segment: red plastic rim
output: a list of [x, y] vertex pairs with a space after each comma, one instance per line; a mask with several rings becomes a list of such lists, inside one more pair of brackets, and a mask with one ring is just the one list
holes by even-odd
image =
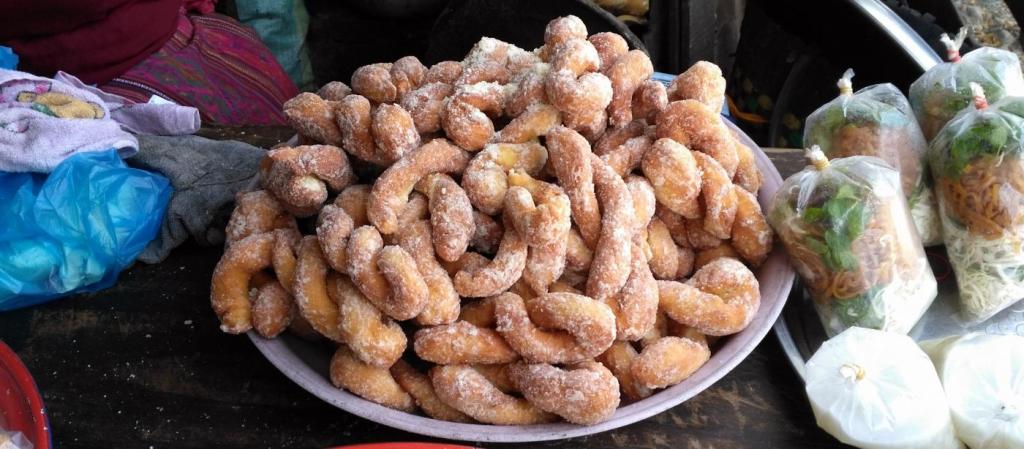
[[10, 431], [21, 431], [36, 449], [51, 449], [51, 444], [48, 421], [42, 399], [32, 376], [15, 352], [8, 346], [0, 340], [0, 427]]
[[378, 443], [376, 444], [367, 444], [347, 446], [340, 446], [328, 449], [477, 449], [467, 446], [446, 444], [424, 443]]

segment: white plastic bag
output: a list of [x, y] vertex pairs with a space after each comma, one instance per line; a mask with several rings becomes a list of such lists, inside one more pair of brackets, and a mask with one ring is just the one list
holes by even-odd
[[929, 358], [909, 337], [899, 334], [856, 327], [851, 328], [825, 342], [806, 364], [807, 380], [806, 390], [819, 426], [842, 442], [864, 449], [954, 449], [964, 447], [954, 436], [954, 428], [941, 384]]
[[924, 342], [920, 345], [932, 359], [944, 388], [958, 437], [973, 449], [1024, 449], [1024, 338], [1011, 335], [993, 335], [974, 333], [962, 336]]
[[5, 431], [0, 427], [0, 449], [33, 449], [33, 444], [27, 440], [21, 432], [11, 432]]

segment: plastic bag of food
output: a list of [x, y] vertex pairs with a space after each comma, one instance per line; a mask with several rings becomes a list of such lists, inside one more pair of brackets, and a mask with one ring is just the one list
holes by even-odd
[[1024, 297], [1024, 205], [1024, 97], [1007, 97], [989, 105], [981, 86], [971, 83], [975, 93], [975, 106], [964, 110], [943, 128], [930, 145], [929, 160], [935, 184], [948, 254], [958, 282], [962, 315], [969, 322], [978, 322], [988, 318]]
[[949, 408], [938, 377], [927, 355], [908, 336], [857, 327], [853, 327], [825, 342], [806, 364], [806, 391], [819, 426], [842, 442], [864, 449], [954, 449], [964, 447], [956, 438]]
[[807, 118], [803, 139], [806, 146], [818, 145], [828, 158], [838, 158], [860, 155], [880, 157], [900, 173], [902, 188], [907, 198], [915, 226], [922, 241], [927, 246], [941, 244], [941, 231], [934, 198], [926, 171], [927, 165], [926, 158], [927, 144], [907, 100], [896, 87], [888, 83], [869, 86], [853, 93], [851, 80], [855, 73], [849, 68], [838, 82], [839, 96], [816, 110]]
[[948, 121], [970, 104], [972, 96], [969, 86], [970, 82], [978, 83], [983, 87], [989, 98], [993, 102], [1005, 96], [1015, 96], [1024, 95], [1024, 82], [1019, 59], [1015, 53], [997, 48], [982, 47], [960, 56], [959, 50], [966, 36], [966, 27], [953, 40], [944, 33], [941, 37], [947, 49], [947, 62], [932, 67], [912, 84], [909, 91], [909, 99], [926, 139], [931, 141]]
[[1024, 338], [1014, 335], [993, 335], [974, 333], [966, 335], [922, 342], [921, 347], [932, 359], [944, 388], [958, 437], [973, 449], [1001, 449], [1024, 448]]
[[787, 179], [772, 200], [768, 220], [783, 243], [793, 263], [808, 289], [827, 333], [831, 336], [853, 326], [908, 333], [937, 295], [936, 282], [908, 212], [898, 173], [879, 158], [867, 156], [856, 156], [829, 161], [816, 146], [807, 152], [811, 165]]

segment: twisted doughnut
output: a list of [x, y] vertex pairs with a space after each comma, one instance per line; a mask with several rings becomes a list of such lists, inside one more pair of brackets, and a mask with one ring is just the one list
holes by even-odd
[[733, 334], [740, 331], [746, 327], [757, 311], [760, 301], [758, 281], [751, 271], [736, 259], [726, 258], [718, 258], [700, 268], [686, 284], [674, 281], [658, 281], [660, 305], [670, 319], [691, 327], [704, 334], [717, 336]]
[[656, 291], [657, 285], [649, 267], [646, 257], [640, 249], [638, 243], [634, 242], [631, 256], [630, 275], [620, 292], [603, 301], [614, 312], [616, 328], [616, 339], [633, 341], [638, 339], [648, 332], [655, 322], [657, 313], [659, 300]]
[[462, 73], [463, 67], [461, 63], [456, 61], [441, 61], [429, 68], [425, 77], [424, 83], [441, 83], [451, 85], [455, 84]]
[[599, 71], [604, 72], [609, 68], [622, 56], [629, 52], [629, 48], [628, 44], [623, 37], [616, 33], [610, 32], [603, 32], [592, 35], [587, 39], [595, 48], [599, 56], [600, 64]]
[[743, 260], [755, 267], [760, 265], [766, 258], [772, 247], [772, 232], [754, 194], [734, 184], [735, 195], [737, 200], [737, 208], [731, 234], [730, 244]]
[[726, 81], [723, 76], [720, 68], [715, 64], [705, 61], [699, 61], [673, 80], [668, 88], [668, 97], [670, 101], [685, 100], [689, 99], [701, 102], [711, 111], [722, 111], [725, 100]]
[[221, 322], [221, 330], [226, 333], [239, 334], [246, 332], [252, 328], [251, 313], [251, 306], [249, 298], [249, 285], [253, 274], [271, 266], [271, 254], [276, 234], [270, 233], [263, 233], [249, 236], [228, 247], [214, 270], [211, 285], [211, 306]]
[[490, 216], [474, 210], [473, 215], [474, 225], [475, 229], [469, 246], [480, 252], [487, 254], [495, 254], [505, 231], [501, 223]]
[[701, 192], [702, 182], [702, 175], [694, 155], [684, 146], [671, 139], [662, 138], [657, 140], [651, 148], [643, 157], [641, 165], [644, 174], [651, 183], [658, 202], [673, 212], [688, 218], [695, 218], [699, 213], [699, 205], [696, 199]]
[[442, 365], [465, 364], [499, 364], [512, 362], [519, 359], [519, 355], [509, 346], [495, 330], [475, 326], [467, 321], [457, 321], [451, 324], [441, 325], [418, 330], [414, 337], [414, 350], [421, 359]]
[[410, 395], [427, 416], [436, 419], [452, 422], [468, 423], [474, 421], [470, 417], [444, 403], [438, 396], [429, 377], [414, 368], [403, 360], [398, 360], [390, 369], [391, 374], [400, 387]]
[[550, 70], [550, 65], [546, 63], [536, 63], [514, 74], [510, 82], [506, 87], [508, 91], [506, 95], [505, 114], [511, 117], [517, 117], [533, 106], [548, 104], [545, 88], [545, 83]]
[[339, 101], [352, 93], [352, 91], [350, 87], [344, 83], [339, 81], [331, 81], [324, 85], [317, 91], [316, 95], [327, 101]]
[[668, 106], [668, 98], [666, 88], [662, 83], [652, 80], [642, 81], [633, 94], [632, 103], [632, 114], [635, 120], [643, 120], [649, 124], [655, 123], [658, 115]]
[[545, 104], [536, 104], [529, 107], [505, 126], [494, 138], [494, 142], [511, 143], [524, 143], [546, 135], [561, 122], [561, 115], [555, 107]]
[[760, 188], [763, 182], [762, 175], [756, 164], [752, 150], [738, 140], [735, 140], [735, 150], [737, 154], [738, 160], [737, 170], [733, 178], [733, 183], [756, 195]]
[[304, 236], [299, 245], [295, 284], [293, 288], [296, 303], [300, 314], [316, 332], [331, 340], [338, 342], [344, 341], [338, 323], [339, 316], [337, 303], [328, 295], [328, 283], [333, 283], [335, 277], [341, 277], [334, 273], [328, 274], [328, 266], [316, 236]]
[[426, 77], [427, 69], [415, 56], [406, 56], [392, 63], [380, 63], [367, 65], [356, 69], [352, 76], [352, 90], [376, 103], [393, 103], [397, 101], [406, 93], [414, 89], [423, 83]]
[[414, 411], [416, 407], [412, 397], [404, 391], [387, 369], [368, 364], [358, 359], [349, 348], [344, 345], [339, 345], [330, 362], [330, 381], [338, 388], [343, 388], [365, 399], [390, 408], [410, 413]]
[[619, 405], [619, 383], [612, 373], [601, 364], [593, 361], [584, 361], [563, 369], [545, 363], [529, 364], [520, 362], [510, 365], [507, 372], [513, 383], [531, 403], [541, 409], [558, 415], [572, 423], [583, 425], [594, 424], [608, 419]]
[[317, 221], [316, 234], [322, 250], [331, 268], [339, 272], [344, 272], [347, 268], [347, 253], [348, 239], [355, 227], [354, 221], [342, 208], [335, 205], [326, 205], [321, 211]]
[[547, 96], [552, 105], [568, 115], [583, 117], [576, 122], [581, 123], [587, 122], [586, 118], [603, 112], [612, 99], [613, 93], [611, 81], [603, 74], [594, 72], [601, 66], [599, 56], [593, 45], [583, 39], [574, 39], [559, 44], [551, 63], [550, 73], [545, 85]]
[[460, 299], [448, 274], [435, 257], [434, 249], [431, 243], [431, 227], [429, 222], [425, 220], [417, 220], [406, 226], [398, 234], [398, 244], [408, 253], [412, 256], [429, 292], [429, 298], [426, 305], [422, 311], [416, 318], [416, 322], [421, 325], [434, 325], [451, 323], [457, 319], [460, 313]]
[[572, 130], [559, 125], [550, 131], [546, 140], [552, 165], [559, 181], [569, 198], [571, 207], [572, 217], [588, 247], [594, 248], [600, 236], [601, 224], [601, 217], [593, 180], [593, 170], [590, 157], [590, 146], [584, 137]]
[[457, 88], [452, 96], [447, 99], [441, 115], [441, 125], [447, 135], [456, 145], [469, 151], [477, 151], [483, 148], [494, 136], [495, 130], [492, 118], [497, 116], [502, 112], [504, 105], [504, 90], [501, 84], [490, 82], [479, 82], [481, 83], [461, 85]]
[[297, 216], [304, 217], [316, 214], [327, 198], [329, 190], [337, 192], [354, 183], [355, 177], [345, 153], [338, 147], [326, 145], [314, 145], [310, 146], [284, 147], [269, 151], [260, 164], [260, 185], [274, 195], [288, 211]]
[[507, 219], [527, 244], [533, 246], [544, 246], [564, 239], [571, 225], [569, 198], [558, 185], [536, 180], [522, 170], [513, 169], [508, 172], [509, 189], [506, 194], [505, 207]]
[[507, 171], [513, 169], [523, 170], [531, 176], [539, 176], [547, 161], [548, 153], [544, 146], [534, 142], [519, 144], [491, 144], [475, 155], [466, 168], [462, 180], [462, 184], [472, 205], [481, 212], [488, 215], [497, 215], [503, 208], [508, 187]]
[[635, 223], [640, 230], [645, 229], [655, 215], [657, 204], [656, 196], [653, 187], [647, 179], [642, 176], [630, 175], [625, 178], [626, 185], [630, 192], [633, 201], [636, 220]]
[[667, 336], [661, 338], [644, 348], [641, 354], [635, 358], [630, 366], [630, 371], [634, 380], [642, 386], [648, 388], [662, 388], [680, 383], [689, 377], [710, 359], [710, 349], [702, 337], [699, 341], [688, 338], [672, 336]]
[[675, 280], [680, 270], [679, 264], [680, 258], [678, 252], [678, 248], [672, 238], [668, 229], [665, 225], [659, 218], [655, 217], [649, 223], [647, 229], [647, 241], [652, 253], [649, 263], [651, 271], [656, 279], [669, 280]]
[[272, 281], [254, 290], [255, 296], [252, 301], [252, 326], [263, 338], [274, 338], [286, 329], [292, 321], [294, 314], [294, 302], [291, 296], [279, 282]]
[[580, 40], [587, 39], [588, 32], [586, 27], [582, 20], [572, 15], [557, 18], [551, 21], [546, 25], [544, 37], [544, 45], [538, 50], [538, 55], [542, 60], [547, 61], [553, 57], [557, 46], [562, 43], [571, 40]]
[[504, 233], [495, 257], [483, 267], [474, 269], [467, 267], [457, 272], [454, 277], [454, 286], [461, 297], [484, 297], [496, 295], [506, 290], [520, 278], [525, 267], [527, 256], [527, 246], [517, 232], [513, 231]]
[[681, 100], [670, 102], [659, 115], [656, 127], [656, 134], [658, 138], [670, 138], [692, 150], [708, 154], [721, 164], [728, 174], [728, 179], [732, 179], [737, 169], [739, 161], [732, 135], [728, 129], [722, 122], [717, 110], [712, 110], [703, 104], [695, 100]]
[[418, 182], [415, 188], [428, 197], [434, 250], [441, 259], [448, 261], [455, 261], [466, 251], [476, 229], [472, 206], [466, 192], [450, 176], [438, 173], [428, 175]]
[[630, 272], [631, 251], [630, 234], [635, 228], [635, 213], [630, 192], [621, 177], [596, 155], [591, 155], [595, 188], [603, 214], [601, 222], [601, 233], [595, 250], [590, 272], [586, 286], [587, 295], [601, 301], [618, 292], [626, 282]]
[[653, 393], [651, 389], [641, 384], [632, 374], [631, 366], [638, 357], [638, 353], [629, 342], [621, 341], [615, 341], [607, 351], [598, 356], [597, 361], [603, 364], [618, 380], [621, 392], [625, 399], [632, 401], [637, 401], [648, 397]]
[[328, 289], [328, 295], [337, 304], [338, 316], [338, 328], [340, 337], [358, 358], [363, 362], [376, 367], [386, 368], [391, 366], [399, 360], [407, 345], [407, 339], [399, 324], [386, 316], [364, 296], [358, 290], [346, 276], [333, 276]]
[[653, 73], [653, 65], [647, 54], [640, 50], [632, 50], [616, 59], [610, 66], [602, 71], [611, 82], [613, 93], [611, 101], [607, 107], [608, 117], [610, 126], [615, 127], [624, 126], [633, 121], [632, 106], [634, 93], [641, 84], [649, 79]]
[[489, 381], [481, 373], [466, 365], [449, 365], [432, 367], [429, 374], [436, 393], [443, 402], [478, 421], [485, 423], [499, 425], [526, 425], [546, 423], [556, 420], [557, 416], [540, 410], [525, 399], [514, 397], [502, 392]]
[[437, 132], [441, 129], [441, 118], [445, 99], [453, 93], [453, 87], [449, 84], [438, 82], [429, 82], [404, 95], [401, 100], [401, 105], [411, 116], [415, 125], [415, 129], [421, 134]]
[[548, 363], [569, 363], [591, 359], [607, 349], [615, 338], [615, 316], [607, 305], [585, 296], [569, 293], [548, 293], [532, 299], [526, 304], [518, 294], [504, 293], [494, 298], [497, 330], [514, 350], [528, 361]]
[[332, 101], [327, 101], [316, 94], [303, 92], [282, 104], [284, 117], [289, 125], [300, 134], [321, 143], [332, 145], [340, 145], [342, 141], [342, 135], [334, 120], [336, 103]]
[[370, 222], [385, 234], [393, 234], [398, 230], [399, 220], [399, 213], [408, 201], [408, 197], [417, 182], [425, 176], [432, 173], [462, 173], [470, 160], [466, 153], [443, 138], [432, 140], [410, 153], [383, 172], [372, 187], [367, 204], [367, 215]]
[[702, 153], [692, 153], [702, 174], [701, 185], [701, 201], [704, 207], [703, 213], [704, 217], [703, 229], [715, 237], [721, 239], [728, 239], [731, 235], [732, 229], [736, 214], [737, 206], [737, 199], [736, 192], [724, 168], [712, 157]]
[[420, 314], [427, 304], [429, 297], [429, 290], [412, 256], [399, 246], [385, 246], [379, 233], [373, 226], [365, 226], [355, 229], [350, 238], [348, 249], [348, 273], [361, 292], [375, 305], [388, 316], [400, 321], [408, 320]]
[[352, 94], [339, 101], [335, 109], [335, 121], [340, 131], [342, 146], [348, 153], [360, 159], [377, 165], [386, 166], [393, 162], [384, 157], [378, 150], [372, 129], [374, 120], [372, 106], [368, 99], [360, 95]]
[[731, 244], [723, 241], [716, 246], [699, 250], [696, 254], [694, 259], [693, 266], [694, 269], [699, 269], [714, 260], [724, 257], [739, 259], [740, 256]]
[[251, 235], [270, 232], [276, 229], [298, 229], [294, 217], [286, 213], [284, 206], [266, 190], [258, 190], [250, 192], [238, 193], [235, 201], [236, 205], [225, 228], [225, 245], [229, 246]]
[[397, 161], [420, 146], [420, 136], [412, 115], [401, 106], [396, 104], [381, 104], [374, 113], [371, 130], [377, 146], [378, 153], [385, 161], [392, 162]]

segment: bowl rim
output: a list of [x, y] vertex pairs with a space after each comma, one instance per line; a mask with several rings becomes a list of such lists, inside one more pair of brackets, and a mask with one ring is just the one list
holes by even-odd
[[[252, 331], [248, 332], [249, 338], [263, 355], [288, 378], [313, 395], [336, 407], [357, 416], [394, 428], [421, 435], [462, 441], [483, 442], [531, 442], [555, 440], [590, 435], [626, 426], [658, 414], [681, 403], [702, 392], [733, 370], [755, 349], [768, 333], [782, 312], [795, 279], [795, 274], [780, 245], [776, 244], [768, 258], [757, 270], [763, 305], [765, 296], [775, 297], [768, 308], [761, 307], [747, 328], [736, 334], [730, 335], [711, 357], [708, 362], [686, 380], [649, 397], [618, 408], [612, 417], [600, 423], [588, 426], [560, 423], [518, 426], [454, 423], [394, 410], [366, 400], [333, 386], [325, 374], [315, 371], [294, 352], [285, 341], [290, 337], [266, 339]], [[761, 148], [730, 121], [722, 119], [743, 143], [752, 149], [764, 182], [757, 199], [764, 209], [782, 183], [781, 175]], [[761, 273], [770, 274], [772, 282], [762, 282]]]

